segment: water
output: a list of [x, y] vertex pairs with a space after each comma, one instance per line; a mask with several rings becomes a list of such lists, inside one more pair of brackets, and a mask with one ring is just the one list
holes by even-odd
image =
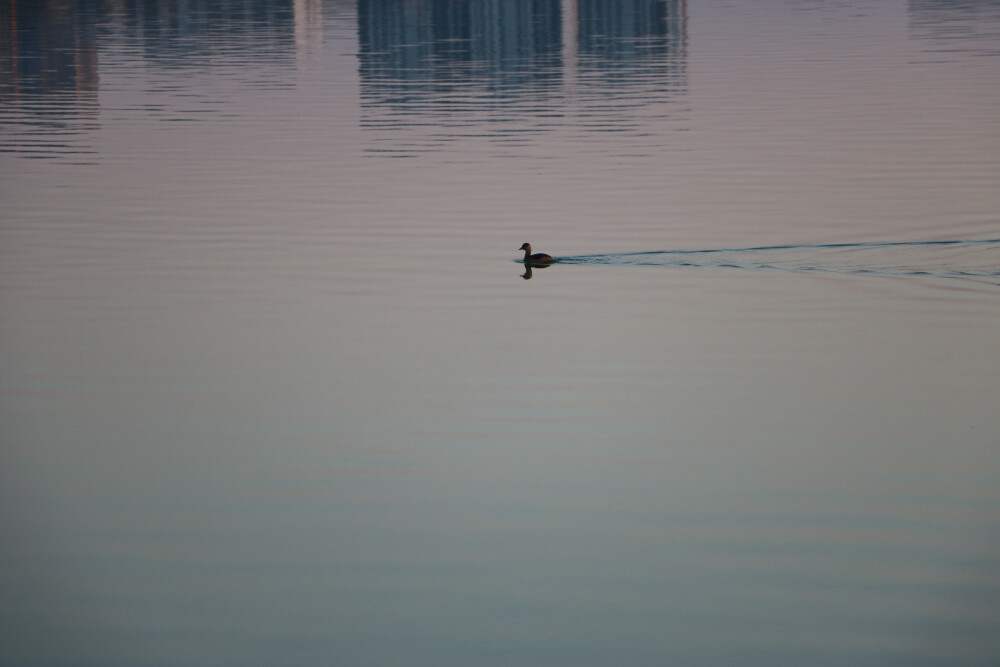
[[735, 268], [775, 268], [804, 271], [833, 271], [882, 275], [933, 275], [941, 277], [971, 277], [989, 280], [1000, 275], [1000, 240], [952, 241], [858, 243], [848, 243], [728, 249], [659, 251], [559, 257], [554, 261], [570, 264], [591, 264], [730, 267]]
[[[993, 665], [1000, 654], [1000, 120], [1000, 9], [995, 2], [684, 2], [309, 0], [137, 3], [15, 0], [0, 7], [0, 560], [0, 665], [498, 664]], [[524, 241], [560, 260], [530, 274], [515, 260]]]

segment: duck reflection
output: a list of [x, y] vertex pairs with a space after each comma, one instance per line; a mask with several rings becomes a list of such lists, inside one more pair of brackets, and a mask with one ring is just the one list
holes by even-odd
[[553, 257], [545, 253], [532, 253], [532, 249], [530, 243], [525, 243], [518, 249], [524, 252], [523, 262], [526, 268], [526, 272], [520, 276], [526, 280], [531, 279], [533, 268], [544, 268], [549, 266], [556, 261]]
[[547, 268], [551, 264], [526, 264], [524, 273], [519, 275], [525, 280], [530, 280], [533, 276], [533, 269], [540, 269]]

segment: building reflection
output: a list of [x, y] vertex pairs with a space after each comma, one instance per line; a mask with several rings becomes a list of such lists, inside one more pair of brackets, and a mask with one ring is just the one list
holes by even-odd
[[67, 156], [76, 161], [85, 160], [94, 150], [79, 138], [98, 128], [100, 74], [96, 23], [92, 19], [93, 8], [71, 0], [11, 0], [0, 12], [0, 117], [4, 132], [16, 134], [18, 151], [33, 157]]
[[317, 58], [321, 50], [323, 38], [323, 9], [322, 0], [294, 0], [294, 32], [297, 56], [299, 60], [311, 60]]
[[[481, 124], [480, 112], [490, 113], [497, 122], [506, 122], [528, 112], [540, 118], [557, 118], [569, 102], [591, 106], [591, 117], [613, 114], [616, 101], [638, 96], [679, 96], [686, 90], [686, 6], [684, 0], [376, 0], [356, 0], [356, 11], [363, 125], [385, 129], [409, 124]], [[259, 85], [289, 85], [279, 70], [315, 60], [322, 48], [324, 12], [342, 13], [345, 0], [5, 0], [0, 7], [0, 94], [6, 127], [41, 137], [39, 117], [51, 122], [54, 109], [63, 113], [64, 131], [82, 133], [84, 121], [97, 122], [102, 49], [118, 58], [141, 58], [145, 66], [166, 70], [210, 72], [220, 64], [253, 67], [266, 64]], [[44, 100], [47, 113], [19, 113], [35, 103]]]
[[[911, 33], [917, 38], [939, 43], [938, 47], [932, 47], [928, 50], [940, 52], [963, 52], [995, 57], [1000, 55], [1000, 3], [996, 0], [909, 0], [908, 7]], [[945, 47], [941, 42], [948, 42]]]
[[[363, 125], [384, 131], [424, 125], [453, 126], [476, 123], [476, 112], [493, 113], [493, 121], [509, 120], [521, 113], [549, 116], [561, 114], [566, 104], [591, 104], [598, 114], [608, 108], [609, 98], [632, 94], [645, 97], [683, 94], [686, 89], [686, 3], [682, 0], [622, 0], [610, 3], [599, 0], [358, 0], [358, 31]], [[512, 101], [527, 102], [519, 105], [506, 104]]]
[[292, 63], [299, 56], [317, 51], [322, 41], [323, 0], [5, 0], [0, 9], [0, 93], [10, 100], [20, 96], [76, 91], [82, 100], [96, 101], [99, 78], [98, 45], [125, 45], [149, 64], [175, 68], [211, 66], [222, 54], [227, 60], [239, 59], [245, 62]]
[[221, 55], [228, 59], [277, 64], [294, 63], [296, 51], [296, 9], [307, 10], [311, 3], [301, 3], [294, 0], [135, 0], [118, 4], [118, 11], [107, 12], [107, 19], [114, 25], [117, 32], [133, 42], [148, 64], [170, 68], [209, 67]]
[[[368, 82], [437, 80], [438, 75], [470, 77], [501, 73], [520, 72], [534, 76], [553, 76], [552, 67], [561, 67], [564, 50], [579, 54], [590, 66], [612, 70], [633, 68], [636, 64], [681, 64], [686, 56], [686, 2], [682, 0], [622, 0], [610, 3], [599, 0], [358, 0], [358, 27], [362, 77]], [[575, 26], [575, 30], [565, 31], [562, 22]], [[472, 66], [453, 67], [460, 63]]]
[[95, 128], [99, 114], [101, 51], [115, 50], [118, 57], [141, 57], [143, 65], [172, 70], [210, 70], [222, 62], [248, 65], [266, 63], [268, 67], [293, 66], [316, 55], [322, 42], [323, 0], [4, 0], [0, 8], [0, 116], [5, 131], [16, 133], [23, 153], [38, 157], [57, 154], [89, 152], [79, 139]]
[[[412, 90], [418, 94], [429, 94], [450, 83], [481, 83], [496, 94], [515, 93], [535, 83], [544, 83], [558, 77], [561, 51], [561, 6], [559, 0], [358, 0], [358, 27], [362, 81], [371, 96], [390, 95], [402, 90]], [[413, 89], [410, 84], [424, 84], [424, 89]]]
[[657, 0], [618, 0], [612, 3], [599, 0], [577, 0], [577, 51], [580, 56], [580, 67], [589, 73], [604, 75], [602, 85], [610, 84], [617, 85], [627, 84], [629, 77], [634, 75], [647, 76], [651, 74], [667, 77], [667, 81], [680, 84], [686, 63], [686, 0], [667, 2]]
[[0, 15], [0, 71], [4, 72], [0, 80], [0, 95], [5, 103], [13, 103], [42, 94], [59, 93], [66, 100], [85, 108], [96, 106], [99, 86], [99, 62], [95, 24], [90, 18], [88, 9], [71, 0], [13, 0]]

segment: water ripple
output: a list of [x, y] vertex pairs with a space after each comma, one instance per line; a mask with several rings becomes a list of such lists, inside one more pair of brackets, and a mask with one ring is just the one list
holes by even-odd
[[692, 250], [668, 250], [571, 256], [558, 257], [557, 262], [567, 264], [590, 264], [721, 267], [850, 273], [893, 276], [908, 275], [923, 275], [949, 277], [1000, 277], [1000, 239], [981, 240], [946, 240], [911, 242], [880, 242], [790, 245]]

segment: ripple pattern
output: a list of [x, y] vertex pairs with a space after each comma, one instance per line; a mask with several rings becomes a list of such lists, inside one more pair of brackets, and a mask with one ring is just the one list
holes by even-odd
[[558, 257], [558, 262], [568, 264], [589, 264], [724, 267], [848, 273], [894, 276], [905, 275], [927, 275], [947, 277], [1000, 277], [1000, 239], [979, 240], [946, 240], [915, 242], [881, 242], [793, 245], [693, 250], [671, 250]]

